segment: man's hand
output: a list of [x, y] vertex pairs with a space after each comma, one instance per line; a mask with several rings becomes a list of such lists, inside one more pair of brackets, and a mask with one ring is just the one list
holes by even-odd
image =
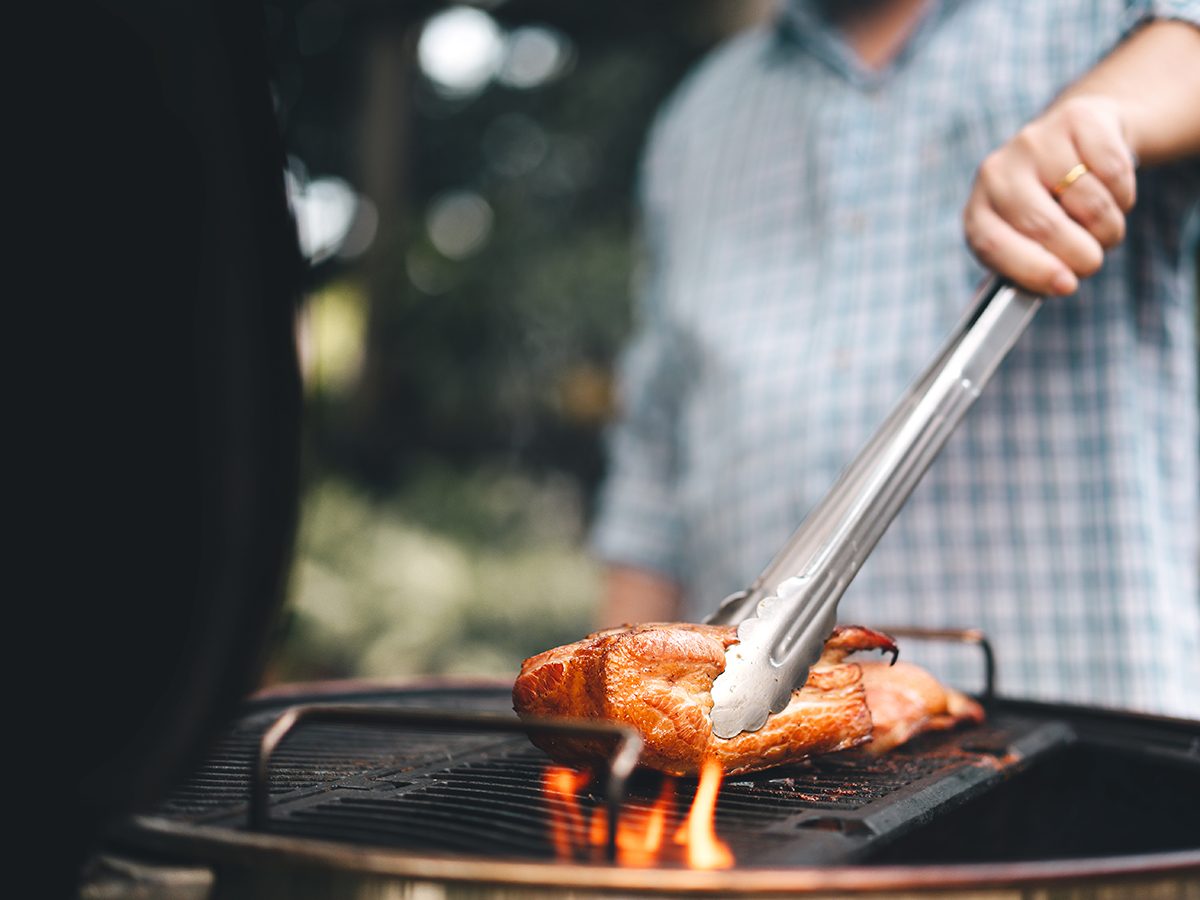
[[[1061, 102], [1021, 130], [1013, 139], [984, 159], [964, 213], [966, 239], [981, 262], [1038, 294], [1064, 295], [1076, 291], [1079, 279], [1095, 273], [1102, 265], [1104, 251], [1120, 243], [1125, 235], [1125, 215], [1135, 203], [1135, 162], [1116, 103], [1101, 97], [1079, 96]], [[1081, 162], [1087, 170], [1068, 184], [1065, 178]]]
[[[1200, 154], [1200, 29], [1183, 22], [1163, 20], [1144, 25], [1067, 91], [1045, 112], [983, 161], [963, 217], [967, 241], [982, 263], [1039, 294], [1060, 295], [1076, 291], [1079, 279], [1093, 274], [1103, 263], [1104, 251], [1121, 242], [1125, 234], [1125, 216], [1135, 203], [1135, 158], [1147, 166]], [[1082, 162], [1086, 173], [1070, 181], [1067, 176]]]

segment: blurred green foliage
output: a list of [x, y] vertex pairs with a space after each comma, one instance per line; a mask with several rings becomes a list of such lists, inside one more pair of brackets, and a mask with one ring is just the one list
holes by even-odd
[[522, 659], [541, 649], [578, 638], [589, 629], [597, 582], [594, 565], [578, 550], [578, 496], [570, 481], [560, 478], [534, 482], [516, 472], [478, 471], [467, 477], [432, 464], [408, 488], [385, 500], [375, 499], [341, 481], [326, 481], [308, 490], [290, 604], [283, 625], [286, 652], [278, 653], [270, 677], [275, 680], [305, 680], [333, 677], [438, 674], [515, 675]]

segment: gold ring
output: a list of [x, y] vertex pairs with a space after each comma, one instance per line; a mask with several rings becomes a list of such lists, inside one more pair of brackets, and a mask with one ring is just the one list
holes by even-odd
[[1070, 169], [1062, 179], [1051, 189], [1055, 197], [1060, 197], [1072, 184], [1089, 171], [1086, 164], [1080, 162]]

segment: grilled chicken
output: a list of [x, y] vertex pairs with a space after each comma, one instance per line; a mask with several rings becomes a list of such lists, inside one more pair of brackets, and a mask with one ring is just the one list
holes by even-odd
[[[891, 637], [858, 626], [838, 627], [827, 641], [820, 659], [784, 710], [769, 717], [762, 729], [724, 740], [713, 735], [710, 717], [712, 682], [724, 670], [726, 649], [737, 642], [736, 627], [670, 623], [655, 623], [606, 630], [526, 659], [513, 687], [514, 708], [521, 717], [556, 716], [617, 721], [637, 728], [645, 742], [641, 764], [674, 775], [696, 774], [706, 758], [716, 759], [727, 773], [754, 771], [860, 745], [875, 740], [876, 747], [889, 748], [928, 728], [947, 727], [961, 720], [982, 720], [982, 710], [965, 696], [945, 688], [917, 666], [846, 662], [847, 654], [867, 649], [897, 653]], [[531, 734], [533, 741], [559, 762], [583, 766], [607, 757], [610, 747], [600, 740]]]
[[876, 754], [883, 753], [923, 732], [947, 729], [963, 722], [982, 722], [984, 715], [979, 704], [961, 692], [945, 687], [930, 673], [911, 663], [897, 662], [893, 665], [872, 661], [861, 663], [862, 680], [873, 722], [872, 736], [863, 749]]

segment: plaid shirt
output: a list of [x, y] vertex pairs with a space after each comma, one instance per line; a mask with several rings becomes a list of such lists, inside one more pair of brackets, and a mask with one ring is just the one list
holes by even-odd
[[[978, 164], [1148, 16], [1200, 20], [1200, 0], [1129, 3], [1118, 0], [963, 0], [933, 5], [899, 57], [884, 72], [869, 72], [806, 3], [792, 3], [774, 26], [737, 35], [693, 72], [662, 112], [649, 142], [641, 187], [646, 252], [638, 329], [620, 368], [622, 417], [611, 433], [611, 468], [591, 538], [601, 559], [671, 574], [685, 586], [687, 617], [701, 620], [726, 593], [750, 584], [944, 341], [984, 274], [965, 247], [960, 219]], [[1000, 690], [1006, 694], [1200, 717], [1200, 490], [1193, 232], [1200, 171], [1193, 161], [1139, 173], [1139, 202], [1129, 219], [1129, 237], [1075, 296], [1047, 302], [846, 592], [839, 610], [843, 622], [982, 627], [997, 646]], [[904, 653], [964, 687], [978, 685], [980, 665], [966, 650], [909, 642]]]

